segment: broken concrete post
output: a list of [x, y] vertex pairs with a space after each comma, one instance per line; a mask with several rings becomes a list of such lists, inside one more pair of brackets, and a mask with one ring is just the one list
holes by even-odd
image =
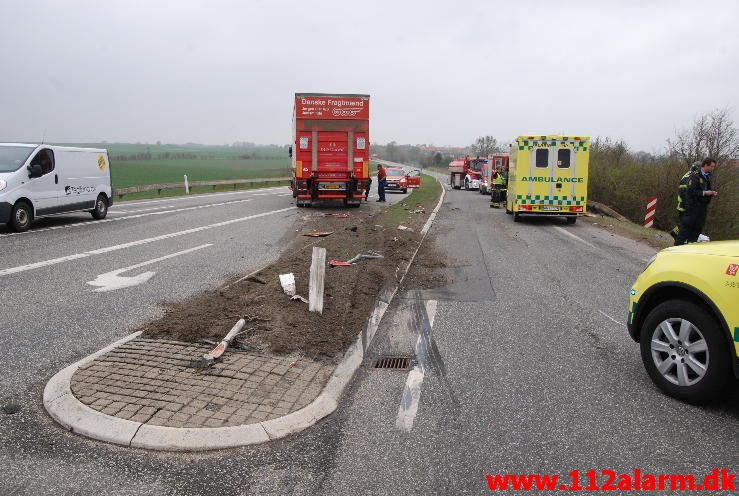
[[324, 284], [326, 261], [326, 249], [319, 247], [313, 247], [311, 268], [310, 268], [309, 291], [309, 311], [322, 314], [323, 308]]
[[202, 356], [201, 363], [201, 367], [209, 367], [213, 365], [216, 359], [220, 358], [220, 357], [231, 343], [236, 335], [241, 331], [245, 324], [245, 319], [241, 318], [237, 322], [219, 344], [210, 352]]

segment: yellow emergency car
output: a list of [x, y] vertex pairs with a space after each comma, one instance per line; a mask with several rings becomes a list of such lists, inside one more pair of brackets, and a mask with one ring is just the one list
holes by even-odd
[[697, 243], [663, 249], [653, 258], [631, 288], [627, 327], [632, 338], [640, 344], [642, 360], [649, 375], [655, 384], [667, 394], [689, 403], [704, 403], [719, 397], [732, 381], [732, 375], [739, 378], [739, 241], [719, 241], [721, 242]]
[[565, 216], [568, 223], [575, 223], [578, 215], [586, 213], [588, 171], [590, 140], [588, 136], [530, 135], [519, 137], [511, 144], [507, 192], [506, 213], [514, 215], [514, 221], [519, 221], [521, 215], [546, 215]]

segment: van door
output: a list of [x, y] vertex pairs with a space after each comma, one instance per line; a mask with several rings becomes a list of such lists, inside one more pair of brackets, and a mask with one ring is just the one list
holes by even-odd
[[28, 187], [29, 196], [35, 208], [36, 215], [44, 215], [58, 212], [59, 200], [58, 188], [59, 178], [56, 168], [56, 164], [54, 152], [48, 148], [42, 148], [31, 159], [27, 166], [35, 168], [40, 172], [40, 176], [29, 178]]
[[[99, 166], [105, 164], [105, 159], [103, 155], [92, 152], [63, 150], [57, 150], [58, 160], [60, 211], [71, 211], [93, 209], [98, 193], [99, 179], [104, 168]], [[100, 159], [103, 162], [98, 162], [98, 154]]]

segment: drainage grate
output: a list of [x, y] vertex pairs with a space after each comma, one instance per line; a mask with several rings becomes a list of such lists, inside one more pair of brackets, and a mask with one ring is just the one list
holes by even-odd
[[406, 370], [410, 368], [412, 361], [410, 357], [399, 357], [382, 357], [375, 360], [371, 368], [379, 369]]

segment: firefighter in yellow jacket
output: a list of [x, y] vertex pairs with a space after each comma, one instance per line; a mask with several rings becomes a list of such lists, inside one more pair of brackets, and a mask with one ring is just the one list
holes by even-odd
[[677, 238], [679, 230], [679, 225], [686, 209], [686, 196], [688, 184], [691, 174], [699, 169], [702, 165], [701, 161], [695, 161], [691, 167], [682, 177], [679, 183], [677, 199], [678, 224], [669, 232], [673, 238]]
[[502, 196], [505, 185], [505, 179], [503, 175], [503, 170], [501, 169], [496, 172], [492, 181], [491, 200], [491, 207], [499, 208], [502, 200]]

